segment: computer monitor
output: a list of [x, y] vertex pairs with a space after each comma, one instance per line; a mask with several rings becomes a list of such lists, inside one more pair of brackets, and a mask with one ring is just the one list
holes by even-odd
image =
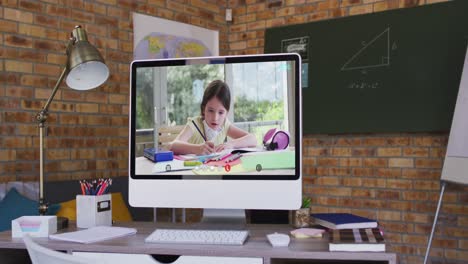
[[135, 207], [244, 209], [272, 209], [292, 210], [300, 207], [302, 198], [302, 140], [301, 117], [301, 60], [298, 54], [267, 54], [234, 56], [148, 60], [138, 60], [131, 63], [130, 75], [129, 148], [129, 204]]

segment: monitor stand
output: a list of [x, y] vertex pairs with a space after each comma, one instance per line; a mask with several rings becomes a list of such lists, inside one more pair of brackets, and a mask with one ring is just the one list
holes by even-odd
[[233, 229], [238, 230], [245, 229], [246, 223], [246, 215], [244, 209], [203, 209], [203, 216], [201, 221], [201, 225], [205, 228], [214, 229]]

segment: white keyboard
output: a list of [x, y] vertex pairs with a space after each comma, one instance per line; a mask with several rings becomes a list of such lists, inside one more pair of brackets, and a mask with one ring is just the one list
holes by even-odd
[[146, 243], [168, 243], [205, 244], [228, 245], [243, 245], [248, 236], [248, 231], [244, 230], [204, 230], [182, 229], [156, 229], [153, 233], [148, 236], [145, 240]]

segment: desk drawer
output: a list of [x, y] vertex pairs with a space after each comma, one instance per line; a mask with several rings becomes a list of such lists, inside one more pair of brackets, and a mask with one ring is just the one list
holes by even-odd
[[[91, 258], [95, 260], [101, 260], [105, 262], [105, 263], [118, 264], [136, 263], [141, 264], [158, 264], [163, 263], [156, 260], [151, 255], [137, 254], [104, 253], [84, 252], [73, 252], [73, 255], [78, 255], [83, 257], [87, 257]], [[171, 263], [176, 264], [242, 264], [263, 264], [262, 258], [229, 257], [205, 256], [180, 256], [179, 258]]]

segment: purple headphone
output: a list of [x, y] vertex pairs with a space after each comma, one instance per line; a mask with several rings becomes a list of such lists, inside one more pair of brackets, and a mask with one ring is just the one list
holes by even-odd
[[273, 128], [269, 130], [268, 130], [265, 135], [263, 139], [263, 144], [267, 151], [268, 150], [278, 150], [285, 149], [288, 147], [289, 143], [289, 135], [286, 131], [280, 130], [275, 129], [277, 128]]

